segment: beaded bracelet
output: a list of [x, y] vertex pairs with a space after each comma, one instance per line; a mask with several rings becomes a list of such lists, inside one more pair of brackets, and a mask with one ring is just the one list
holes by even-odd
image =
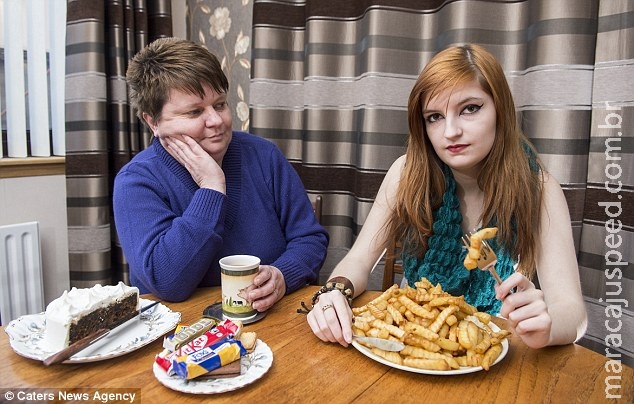
[[[311, 305], [314, 307], [318, 300], [320, 295], [334, 290], [339, 290], [344, 296], [347, 300], [350, 307], [352, 307], [352, 303], [354, 295], [354, 289], [351, 281], [344, 277], [336, 277], [331, 279], [321, 288], [314, 294], [312, 300]], [[311, 310], [302, 301], [301, 304], [304, 309], [297, 309], [297, 313], [307, 314]]]

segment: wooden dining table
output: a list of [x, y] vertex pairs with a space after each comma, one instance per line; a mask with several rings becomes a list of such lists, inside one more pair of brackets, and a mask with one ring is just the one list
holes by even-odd
[[[379, 403], [444, 402], [506, 403], [527, 402], [568, 403], [634, 402], [634, 369], [623, 365], [617, 374], [605, 367], [608, 358], [576, 344], [538, 349], [530, 349], [516, 336], [511, 334], [508, 354], [489, 370], [457, 375], [428, 375], [395, 368], [376, 361], [362, 354], [355, 347], [323, 342], [310, 331], [305, 315], [297, 312], [302, 301], [309, 304], [318, 286], [308, 286], [283, 298], [259, 321], [245, 325], [244, 331], [255, 331], [258, 338], [269, 346], [273, 354], [273, 364], [261, 378], [236, 390], [215, 394], [201, 395], [175, 391], [158, 382], [152, 370], [155, 357], [162, 349], [162, 338], [127, 354], [98, 362], [45, 366], [39, 361], [20, 356], [13, 351], [6, 333], [0, 331], [0, 402], [17, 402], [17, 394], [51, 392], [56, 395], [61, 391], [87, 391], [94, 402], [93, 391], [135, 393], [135, 403], [185, 403], [211, 399], [215, 402], [248, 403], [263, 402], [286, 403], [343, 403], [360, 402]], [[200, 289], [184, 303], [162, 303], [173, 311], [181, 312], [181, 323], [190, 324], [201, 318], [205, 308], [220, 300], [221, 293], [218, 287]], [[361, 305], [380, 295], [379, 291], [367, 291], [355, 300], [355, 306]], [[498, 325], [504, 328], [504, 320], [496, 318]], [[606, 390], [607, 382], [618, 387]], [[156, 300], [151, 294], [143, 298]]]

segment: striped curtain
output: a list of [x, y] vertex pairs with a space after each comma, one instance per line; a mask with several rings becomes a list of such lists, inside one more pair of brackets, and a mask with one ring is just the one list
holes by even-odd
[[[547, 167], [563, 186], [570, 210], [583, 287], [591, 318], [586, 344], [604, 343], [607, 298], [622, 298], [623, 332], [629, 329], [629, 343], [613, 349], [632, 357], [632, 305], [633, 300], [634, 224], [633, 204], [634, 168], [632, 143], [634, 120], [634, 2], [627, 0], [462, 0], [369, 0], [344, 2], [337, 0], [254, 0], [253, 17], [252, 79], [250, 89], [251, 131], [277, 143], [297, 169], [310, 193], [323, 194], [323, 221], [331, 235], [331, 248], [349, 248], [365, 219], [385, 173], [393, 161], [404, 152], [407, 135], [407, 99], [418, 73], [434, 53], [452, 44], [471, 42], [483, 45], [497, 57], [506, 71], [525, 130], [536, 146]], [[620, 258], [620, 267], [606, 266], [605, 257], [612, 250], [611, 261]], [[622, 270], [609, 280], [606, 275], [609, 268]], [[609, 216], [604, 204], [613, 204]], [[606, 229], [606, 223], [615, 223], [612, 229]], [[613, 192], [606, 191], [606, 180]]]
[[125, 77], [127, 62], [137, 51], [155, 38], [172, 35], [171, 0], [67, 0], [66, 71], [66, 164], [70, 278], [72, 287], [89, 287], [97, 283], [110, 284], [121, 280], [128, 282], [128, 268], [117, 240], [112, 215], [112, 187], [114, 176], [122, 165], [147, 145], [151, 136], [143, 130], [128, 104]]

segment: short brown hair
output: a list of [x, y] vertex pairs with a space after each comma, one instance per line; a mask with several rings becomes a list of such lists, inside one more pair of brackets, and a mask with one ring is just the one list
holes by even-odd
[[130, 61], [126, 75], [130, 102], [138, 117], [142, 120], [143, 113], [149, 114], [153, 120], [158, 121], [163, 107], [168, 99], [170, 91], [174, 89], [203, 97], [205, 92], [203, 87], [207, 86], [219, 93], [227, 93], [229, 85], [226, 77], [217, 58], [204, 46], [188, 40], [170, 37], [157, 39], [138, 52]]

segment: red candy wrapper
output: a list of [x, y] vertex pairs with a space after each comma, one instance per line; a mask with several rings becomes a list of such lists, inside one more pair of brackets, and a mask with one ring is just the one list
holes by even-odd
[[172, 360], [177, 357], [190, 354], [202, 349], [210, 346], [229, 337], [234, 336], [240, 327], [229, 319], [223, 321], [200, 336], [196, 338], [180, 348], [174, 351], [172, 351], [165, 349], [155, 357], [155, 362], [170, 375], [174, 374], [172, 368]]
[[172, 359], [172, 368], [177, 375], [184, 379], [192, 379], [240, 359], [242, 355], [246, 354], [246, 350], [239, 341], [231, 338], [227, 338], [208, 347], [203, 348], [187, 355], [183, 355]]

